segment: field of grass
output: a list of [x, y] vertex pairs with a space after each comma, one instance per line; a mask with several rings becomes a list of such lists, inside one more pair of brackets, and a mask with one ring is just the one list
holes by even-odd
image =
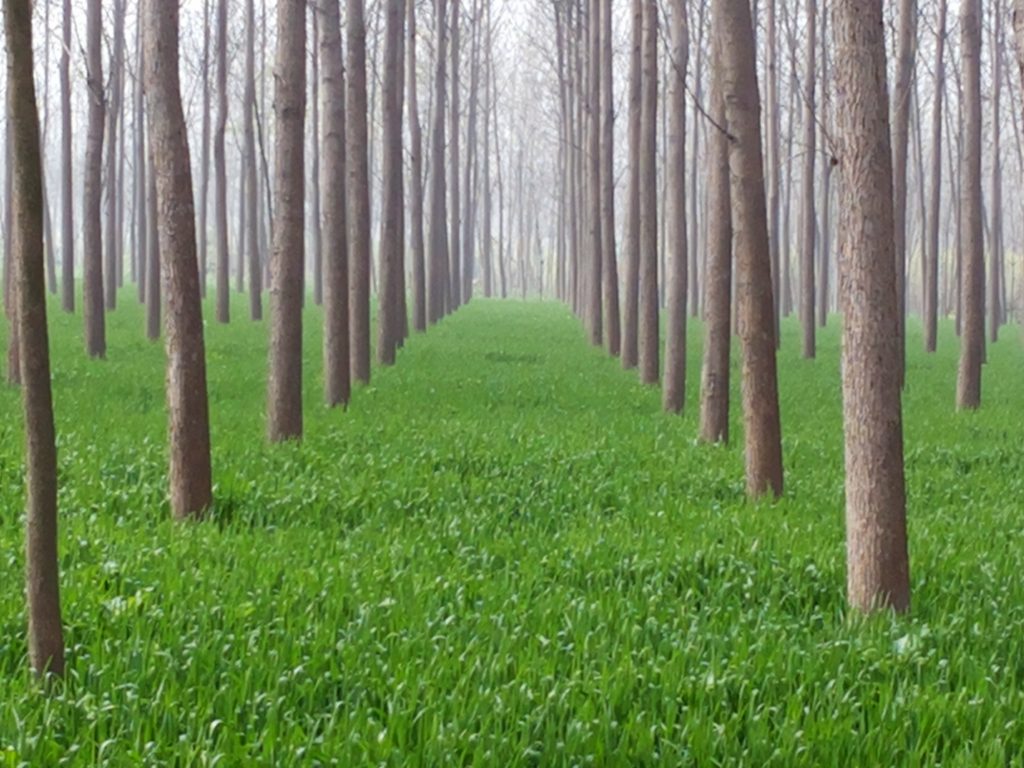
[[85, 360], [79, 318], [52, 314], [55, 395], [59, 436], [62, 582], [69, 671], [67, 683], [49, 699], [33, 689], [24, 646], [20, 406], [16, 390], [0, 390], [0, 766], [113, 765], [839, 766], [1019, 764], [1024, 746], [1024, 353], [1016, 328], [990, 350], [981, 413], [953, 414], [957, 343], [946, 325], [938, 355], [922, 353], [918, 326], [912, 322], [905, 426], [914, 607], [910, 617], [857, 620], [845, 608], [842, 452], [837, 326], [824, 332], [819, 361], [801, 361], [796, 324], [787, 321], [780, 363], [787, 493], [777, 504], [745, 502], [738, 411], [730, 448], [702, 446], [695, 441], [700, 332], [691, 333], [689, 398], [683, 418], [661, 414], [659, 395], [588, 344], [577, 321], [560, 305], [477, 301], [410, 343], [393, 370], [375, 370], [372, 387], [358, 389], [347, 414], [321, 406], [319, 311], [310, 306], [306, 319], [306, 441], [268, 448], [264, 436], [265, 328], [247, 322], [240, 299], [232, 326], [207, 326], [217, 507], [206, 524], [174, 525], [166, 505], [162, 346], [144, 341], [142, 313], [127, 296], [110, 322], [108, 361]]

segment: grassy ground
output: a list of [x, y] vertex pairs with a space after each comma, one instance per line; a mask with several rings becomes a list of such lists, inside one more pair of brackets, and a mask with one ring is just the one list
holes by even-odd
[[0, 765], [777, 765], [1008, 765], [1022, 759], [1024, 698], [1024, 358], [1017, 330], [991, 349], [981, 413], [953, 414], [956, 342], [947, 326], [939, 354], [927, 357], [912, 323], [906, 427], [914, 607], [909, 618], [856, 621], [844, 608], [844, 544], [837, 328], [824, 332], [819, 361], [800, 360], [796, 324], [787, 323], [780, 361], [787, 491], [784, 501], [753, 506], [744, 501], [741, 442], [723, 449], [695, 443], [699, 332], [691, 334], [690, 394], [683, 418], [661, 415], [658, 395], [586, 342], [577, 322], [559, 305], [477, 302], [410, 343], [392, 370], [375, 371], [373, 386], [358, 390], [348, 414], [321, 407], [318, 311], [306, 312], [306, 442], [272, 449], [264, 444], [265, 329], [243, 320], [208, 331], [217, 508], [208, 524], [175, 526], [166, 506], [162, 347], [143, 340], [143, 315], [126, 296], [111, 320], [109, 361], [85, 360], [78, 318], [53, 315], [54, 378], [60, 446], [62, 586], [69, 658], [69, 683], [51, 699], [32, 691], [24, 648], [20, 410], [16, 391], [0, 390]]

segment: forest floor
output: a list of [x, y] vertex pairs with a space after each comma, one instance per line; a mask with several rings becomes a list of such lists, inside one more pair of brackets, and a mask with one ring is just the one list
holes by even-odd
[[202, 525], [174, 525], [167, 507], [163, 347], [144, 340], [142, 312], [127, 292], [109, 322], [109, 360], [85, 359], [79, 317], [51, 313], [60, 470], [62, 597], [68, 649], [68, 683], [51, 698], [34, 692], [25, 661], [20, 404], [16, 390], [0, 390], [0, 765], [739, 765], [1008, 765], [1021, 758], [1024, 727], [1024, 348], [1015, 328], [990, 350], [980, 413], [953, 413], [957, 344], [950, 324], [942, 325], [940, 353], [925, 356], [917, 322], [910, 323], [906, 440], [913, 603], [910, 617], [858, 620], [846, 611], [838, 322], [822, 333], [819, 360], [800, 360], [797, 324], [788, 320], [779, 361], [787, 493], [782, 501], [752, 505], [745, 500], [738, 399], [731, 447], [710, 447], [695, 441], [701, 331], [692, 328], [687, 406], [683, 417], [662, 414], [659, 394], [587, 342], [577, 321], [561, 305], [476, 301], [407, 345], [394, 369], [375, 370], [372, 386], [357, 389], [348, 413], [321, 406], [319, 310], [306, 309], [306, 440], [272, 448], [264, 441], [265, 326], [248, 322], [241, 296], [231, 326], [207, 325], [216, 509]]

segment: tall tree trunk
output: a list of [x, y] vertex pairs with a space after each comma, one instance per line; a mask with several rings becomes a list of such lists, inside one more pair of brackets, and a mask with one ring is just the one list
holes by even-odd
[[44, 205], [39, 122], [33, 74], [32, 3], [28, 0], [6, 0], [4, 18], [8, 63], [7, 70], [8, 130], [12, 132], [13, 164], [8, 166], [8, 174], [13, 174], [13, 215], [6, 222], [14, 248], [5, 255], [18, 261], [12, 264], [20, 356], [26, 443], [26, 591], [28, 603], [28, 648], [30, 664], [37, 675], [64, 675], [64, 645], [60, 606], [57, 501], [57, 465], [46, 311], [42, 210]]
[[447, 44], [446, 0], [435, 0], [437, 47], [435, 66], [434, 97], [430, 176], [431, 192], [428, 304], [428, 320], [431, 325], [438, 322], [445, 313], [448, 284], [448, 247], [445, 151], [445, 124]]
[[137, 19], [138, 33], [137, 69], [134, 114], [134, 125], [135, 129], [133, 199], [134, 199], [135, 227], [132, 261], [139, 303], [145, 303], [147, 238], [147, 207], [146, 139], [143, 78], [141, 74], [145, 69], [145, 59], [142, 35], [142, 15]]
[[364, 0], [347, 0], [347, 17], [346, 21], [348, 61], [347, 124], [347, 159], [349, 175], [348, 213], [349, 237], [350, 297], [351, 375], [357, 381], [367, 384], [370, 380], [370, 263], [371, 259], [370, 182], [368, 159], [366, 48], [366, 32]]
[[700, 438], [708, 442], [728, 442], [729, 435], [732, 253], [732, 234], [729, 156], [729, 137], [721, 127], [727, 124], [723, 78], [721, 40], [719, 34], [712, 34], [712, 41], [710, 110], [715, 126], [710, 132], [708, 143], [708, 219], [706, 276], [704, 281], [705, 330], [701, 384]]
[[422, 136], [418, 102], [416, 42], [416, 0], [407, 0], [407, 57], [406, 61], [407, 69], [406, 84], [408, 91], [408, 98], [410, 150], [410, 179], [409, 184], [411, 196], [409, 229], [411, 237], [413, 284], [413, 326], [416, 331], [426, 331], [426, 276], [423, 220], [424, 216]]
[[72, 25], [71, 0], [63, 0], [63, 24], [62, 28], [63, 42], [60, 61], [61, 113], [62, 211], [61, 223], [62, 231], [62, 309], [66, 312], [74, 312], [75, 304], [74, 235], [73, 210], [73, 185], [72, 112], [70, 82], [70, 54], [72, 42]]
[[738, 327], [742, 351], [743, 398], [747, 492], [752, 497], [760, 497], [770, 493], [780, 497], [783, 491], [783, 472], [774, 333], [774, 310], [772, 293], [759, 113], [760, 109], [755, 60], [755, 41], [750, 8], [747, 0], [719, 0], [715, 22], [722, 53], [723, 87], [728, 129], [731, 136], [730, 167], [733, 225], [735, 238]]
[[399, 274], [402, 268], [401, 240], [400, 233], [404, 226], [403, 206], [402, 117], [402, 102], [400, 64], [404, 16], [401, 0], [385, 0], [385, 43], [383, 85], [383, 169], [381, 231], [381, 261], [377, 356], [381, 365], [393, 365], [401, 336], [399, 303], [400, 299], [400, 285]]
[[[780, 168], [781, 164], [779, 132], [780, 128], [778, 86], [778, 53], [776, 7], [777, 0], [766, 0], [767, 51], [766, 68], [767, 111], [766, 154], [768, 176], [767, 181], [768, 192], [767, 196], [769, 241], [771, 260], [775, 323], [776, 345], [781, 346], [782, 289], [779, 232], [779, 220]], [[813, 10], [808, 17], [809, 44], [813, 49]], [[808, 60], [809, 78], [814, 76], [814, 57], [812, 52]], [[813, 144], [806, 152], [813, 162], [814, 149]], [[813, 109], [813, 86], [809, 98], [809, 107]], [[816, 0], [808, 0], [812, 5]]]
[[638, 345], [640, 238], [640, 147], [642, 21], [642, 0], [631, 0], [632, 32], [628, 94], [629, 113], [628, 132], [628, 171], [625, 219], [625, 289], [622, 348], [622, 365], [628, 370], [638, 364]]
[[658, 78], [658, 9], [655, 0], [643, 0], [643, 29], [641, 122], [640, 139], [640, 231], [639, 339], [638, 356], [641, 382], [651, 384], [657, 383], [659, 376], [659, 349], [658, 250], [657, 214], [656, 147]]
[[1001, 130], [1002, 58], [1000, 54], [1001, 44], [1002, 17], [1001, 0], [993, 3], [993, 17], [991, 39], [992, 85], [992, 158], [990, 198], [990, 252], [988, 309], [989, 313], [989, 338], [994, 344], [998, 339], [1002, 315], [1001, 285], [1002, 203]]
[[102, 166], [104, 131], [104, 104], [102, 62], [102, 27], [101, 0], [88, 0], [86, 40], [87, 86], [89, 105], [83, 192], [83, 234], [84, 290], [83, 295], [86, 347], [89, 357], [104, 358], [106, 353], [105, 317], [104, 310], [103, 249], [101, 227]]
[[816, 60], [817, 0], [806, 0], [806, 28], [807, 40], [804, 89], [804, 154], [801, 231], [801, 307], [800, 316], [803, 333], [802, 353], [804, 358], [813, 359], [816, 355], [816, 294], [815, 261], [816, 235], [815, 196], [816, 140], [817, 133], [816, 116]]
[[460, 164], [460, 91], [459, 66], [461, 54], [460, 41], [460, 0], [451, 0], [451, 66], [449, 106], [450, 110], [450, 141], [449, 148], [450, 176], [448, 184], [450, 225], [449, 244], [449, 252], [450, 266], [448, 292], [448, 311], [453, 311], [461, 305], [461, 270], [462, 248], [460, 230], [460, 215], [461, 211], [459, 174]]
[[203, 33], [202, 78], [202, 111], [200, 165], [200, 180], [198, 222], [198, 241], [200, 284], [201, 295], [205, 298], [207, 286], [208, 232], [208, 203], [211, 131], [210, 116], [210, 46], [211, 42], [210, 25], [210, 0], [202, 0], [203, 8]]
[[911, 96], [917, 29], [917, 0], [900, 0], [898, 54], [896, 64], [896, 81], [894, 85], [894, 104], [892, 120], [892, 135], [895, 247], [897, 300], [898, 304], [899, 382], [902, 388], [905, 373], [906, 262], [907, 198], [907, 166]]
[[[700, 284], [698, 280], [699, 255], [701, 244], [699, 240], [703, 219], [698, 216], [698, 185], [700, 149], [700, 139], [703, 117], [698, 109], [693, 109], [693, 129], [691, 133], [690, 175], [689, 212], [689, 239], [688, 254], [689, 258], [688, 281], [689, 305], [690, 316], [696, 318], [701, 315], [701, 301]], [[694, 96], [696, 103], [703, 103], [703, 72], [705, 17], [709, 0], [699, 0], [697, 19], [696, 47], [694, 59]]]
[[686, 103], [686, 71], [688, 63], [688, 35], [685, 0], [673, 0], [671, 15], [671, 44], [669, 65], [670, 87], [668, 104], [669, 118], [666, 171], [668, 175], [668, 196], [664, 213], [668, 220], [668, 234], [670, 254], [668, 284], [666, 341], [665, 346], [665, 372], [663, 390], [663, 409], [676, 413], [682, 412], [685, 401], [686, 364], [688, 252], [686, 212], [686, 159], [685, 155]]
[[248, 281], [250, 316], [252, 320], [262, 320], [262, 268], [260, 256], [258, 211], [259, 207], [259, 192], [254, 124], [255, 116], [255, 0], [246, 0], [246, 29], [245, 74], [243, 116], [244, 166], [242, 172], [248, 193], [246, 197], [246, 250], [249, 262]]
[[616, 357], [621, 351], [621, 337], [619, 297], [619, 278], [616, 257], [615, 226], [614, 129], [615, 113], [612, 50], [612, 0], [601, 0], [600, 61], [600, 122], [601, 140], [600, 144], [601, 234], [601, 244], [604, 303], [604, 339], [610, 354]]
[[[492, 2], [486, 0], [485, 28], [486, 32], [486, 69], [484, 77], [485, 96], [483, 138], [483, 215], [482, 272], [484, 295], [489, 299], [493, 293], [492, 193], [490, 143], [492, 102], [494, 98], [494, 90], [492, 86], [493, 48], [491, 13]], [[563, 158], [568, 158], [567, 146], [563, 150]], [[566, 175], [565, 167], [561, 174]]]
[[[145, 26], [147, 112], [158, 208], [158, 229], [167, 302], [166, 326], [167, 386], [170, 452], [169, 482], [172, 513], [178, 519], [200, 516], [212, 503], [210, 440], [204, 340], [196, 249], [194, 202], [186, 123], [182, 107], [178, 67], [179, 5], [161, 0], [144, 0]], [[156, 272], [150, 277], [153, 283], [161, 282]]]
[[109, 98], [106, 113], [107, 124], [106, 135], [106, 217], [104, 283], [105, 308], [112, 311], [116, 306], [117, 291], [118, 221], [118, 210], [121, 204], [118, 193], [117, 174], [119, 153], [122, 80], [124, 65], [124, 0], [114, 0], [113, 14], [114, 24], [110, 68]]
[[957, 410], [974, 410], [981, 405], [981, 373], [984, 351], [984, 286], [982, 176], [981, 62], [981, 0], [962, 0], [960, 19], [963, 78], [963, 102], [965, 144], [962, 160], [962, 226], [963, 248], [962, 288], [963, 319], [957, 387]]
[[350, 360], [348, 266], [346, 122], [344, 66], [340, 27], [340, 0], [322, 0], [323, 19], [319, 27], [322, 86], [321, 95], [324, 101], [321, 131], [322, 148], [321, 185], [324, 198], [321, 211], [325, 258], [324, 291], [324, 343], [325, 399], [328, 406], [348, 405], [351, 393]]
[[948, 0], [939, 0], [936, 39], [934, 79], [935, 83], [932, 108], [932, 132], [928, 238], [926, 258], [924, 303], [925, 301], [925, 350], [930, 353], [935, 352], [937, 347], [938, 290], [938, 276], [940, 256], [939, 230], [941, 211], [942, 120], [943, 100], [945, 89], [945, 60], [944, 56]]
[[311, 156], [309, 199], [312, 260], [313, 298], [315, 305], [320, 306], [323, 302], [323, 250], [321, 220], [321, 193], [319, 185], [320, 175], [320, 148], [321, 144], [319, 134], [321, 124], [319, 111], [320, 107], [320, 97], [319, 50], [317, 44], [319, 39], [320, 11], [318, 6], [312, 6], [312, 44], [310, 48], [310, 128], [313, 134], [310, 148]]
[[147, 150], [147, 161], [149, 168], [147, 175], [147, 215], [148, 223], [147, 244], [146, 327], [147, 339], [154, 342], [160, 338], [162, 293], [161, 260], [158, 225], [159, 214], [155, 164], [153, 154], [153, 144], [150, 140]]
[[472, 297], [475, 272], [475, 221], [476, 201], [474, 180], [478, 174], [478, 156], [477, 125], [478, 117], [480, 69], [480, 23], [479, 0], [473, 0], [472, 9], [470, 83], [468, 94], [469, 101], [466, 140], [466, 160], [463, 171], [464, 206], [462, 239], [464, 254], [463, 262], [461, 294], [463, 303], [468, 303]]
[[843, 362], [843, 387], [845, 446], [848, 600], [853, 607], [865, 612], [885, 608], [901, 611], [909, 609], [910, 595], [905, 509], [899, 339], [896, 335], [898, 303], [894, 289], [892, 161], [890, 146], [885, 44], [881, 0], [840, 0], [832, 6], [839, 102], [837, 117], [842, 145], [840, 163], [843, 175], [839, 252], [842, 256]]
[[823, 163], [820, 196], [821, 224], [821, 235], [818, 249], [820, 268], [818, 278], [818, 325], [824, 329], [827, 325], [830, 302], [830, 280], [831, 228], [831, 177], [836, 160], [832, 155], [829, 136], [829, 112], [830, 86], [829, 82], [828, 9], [823, 7], [821, 15], [821, 33], [820, 37], [821, 49], [819, 67], [822, 86], [821, 94], [819, 128], [821, 149], [827, 153]]
[[305, 237], [304, 195], [305, 177], [304, 117], [306, 104], [306, 32], [305, 3], [282, 3], [277, 6], [278, 47], [277, 52], [274, 102], [275, 124], [274, 201], [277, 221], [274, 231], [272, 258], [271, 309], [267, 420], [268, 438], [272, 443], [301, 438], [303, 433], [302, 393], [302, 302]]
[[215, 206], [217, 250], [217, 322], [228, 323], [230, 319], [228, 222], [225, 135], [228, 112], [227, 71], [227, 8], [229, 0], [218, 0], [216, 24], [216, 51], [217, 111], [213, 139], [213, 148], [215, 171]]

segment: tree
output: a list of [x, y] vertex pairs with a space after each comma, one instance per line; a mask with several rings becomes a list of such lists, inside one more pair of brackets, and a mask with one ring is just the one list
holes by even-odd
[[147, 249], [146, 255], [147, 261], [146, 301], [147, 337], [151, 342], [160, 339], [161, 310], [162, 299], [161, 292], [161, 258], [158, 225], [158, 217], [159, 213], [157, 191], [155, 166], [153, 154], [153, 142], [150, 138], [147, 156], [147, 161], [149, 165], [147, 197], [148, 220]]
[[737, 274], [738, 332], [741, 341], [747, 492], [753, 498], [770, 493], [779, 496], [783, 491], [783, 473], [775, 349], [774, 316], [759, 113], [760, 107], [755, 60], [755, 42], [750, 7], [748, 0], [717, 0], [714, 31], [720, 38], [723, 89], [730, 142], [730, 163], [732, 212]]
[[101, 0], [88, 0], [86, 38], [87, 89], [89, 102], [83, 192], [83, 237], [84, 287], [83, 294], [86, 347], [89, 357], [104, 358], [106, 353], [104, 302], [103, 261], [101, 221], [102, 164], [104, 132], [104, 105], [101, 50], [102, 46]]
[[963, 318], [961, 338], [961, 349], [957, 385], [957, 409], [972, 410], [980, 407], [981, 391], [981, 373], [984, 351], [984, 283], [981, 156], [982, 136], [981, 103], [981, 0], [962, 0], [960, 15], [961, 43], [965, 145], [962, 161], [962, 245], [963, 251], [962, 294]]
[[643, 18], [641, 89], [640, 165], [640, 239], [638, 360], [641, 381], [650, 384], [657, 383], [659, 376], [659, 328], [657, 198], [656, 170], [658, 70], [658, 9], [655, 0], [643, 0]]
[[349, 176], [348, 213], [349, 235], [351, 368], [351, 376], [359, 382], [368, 383], [370, 379], [370, 253], [371, 248], [370, 221], [370, 183], [368, 157], [366, 50], [366, 34], [364, 0], [347, 0], [347, 17], [346, 22], [348, 59], [347, 126], [347, 159]]
[[258, 200], [259, 190], [257, 180], [256, 147], [254, 130], [255, 110], [255, 15], [254, 0], [246, 0], [245, 78], [243, 103], [243, 174], [246, 191], [246, 249], [249, 262], [248, 279], [250, 314], [252, 320], [262, 320], [262, 276], [258, 232]]
[[13, 215], [7, 221], [14, 250], [6, 255], [12, 263], [17, 309], [15, 313], [18, 330], [26, 442], [26, 588], [28, 604], [28, 643], [30, 664], [37, 675], [64, 675], [64, 646], [59, 591], [57, 467], [46, 311], [43, 236], [43, 189], [39, 123], [33, 73], [32, 6], [31, 0], [4, 0], [4, 16], [8, 62], [8, 124], [12, 134]]
[[841, 291], [843, 313], [843, 405], [845, 444], [848, 598], [853, 607], [865, 612], [888, 607], [900, 612], [909, 609], [910, 593], [906, 530], [899, 340], [896, 334], [898, 306], [895, 280], [892, 154], [889, 143], [889, 110], [881, 0], [840, 0], [832, 6], [838, 102], [837, 118], [841, 143], [840, 168], [843, 175], [840, 227]]
[[816, 354], [816, 294], [815, 265], [816, 225], [814, 198], [817, 131], [815, 109], [816, 67], [816, 12], [817, 0], [806, 0], [807, 30], [807, 47], [804, 92], [804, 154], [801, 246], [801, 295], [800, 316], [803, 333], [802, 355], [806, 358], [814, 358]]
[[460, 35], [460, 0], [450, 0], [451, 14], [451, 65], [449, 109], [450, 113], [450, 142], [449, 147], [450, 179], [448, 184], [449, 202], [449, 254], [450, 264], [448, 294], [448, 312], [453, 311], [462, 305], [461, 288], [461, 274], [462, 246], [460, 230], [461, 199], [460, 192], [460, 136], [459, 123], [461, 114], [460, 107], [460, 80], [459, 67], [461, 54]]
[[106, 134], [107, 153], [106, 158], [106, 241], [104, 275], [105, 306], [108, 311], [116, 308], [119, 228], [119, 212], [121, 201], [116, 181], [118, 174], [118, 161], [121, 156], [119, 142], [123, 142], [120, 128], [121, 106], [123, 91], [122, 78], [124, 67], [124, 28], [125, 0], [114, 0], [113, 7], [114, 24], [109, 76], [109, 103], [106, 112], [107, 125]]
[[600, 118], [601, 140], [600, 144], [601, 234], [602, 271], [604, 298], [604, 339], [610, 354], [614, 356], [619, 355], [621, 347], [620, 309], [619, 302], [619, 278], [616, 258], [615, 225], [614, 140], [614, 118], [615, 114], [612, 54], [612, 0], [601, 0], [600, 29]]
[[[585, 241], [590, 252], [590, 261], [587, 278], [586, 319], [591, 344], [601, 345], [603, 334], [602, 311], [602, 272], [603, 266], [601, 164], [601, 123], [600, 94], [601, 90], [600, 63], [601, 36], [600, 29], [600, 10], [601, 0], [590, 0], [586, 23], [587, 41], [585, 106], [586, 110], [586, 178], [587, 234]], [[522, 199], [519, 206], [522, 214]]]
[[340, 25], [340, 0], [322, 0], [323, 18], [319, 26], [322, 86], [320, 90], [324, 105], [321, 116], [323, 123], [321, 133], [322, 148], [321, 183], [324, 204], [321, 209], [324, 253], [324, 394], [328, 406], [347, 405], [351, 393], [349, 337], [348, 242], [346, 189], [345, 80]]
[[688, 252], [686, 212], [686, 159], [685, 155], [686, 103], [686, 70], [688, 62], [688, 33], [684, 0], [673, 0], [671, 24], [671, 50], [669, 60], [671, 82], [668, 102], [669, 120], [666, 172], [668, 176], [668, 196], [664, 213], [668, 218], [670, 258], [668, 282], [667, 317], [663, 395], [663, 406], [666, 411], [681, 413], [685, 402], [686, 360]]
[[305, 3], [282, 3], [277, 6], [278, 43], [274, 99], [275, 129], [274, 195], [275, 223], [272, 254], [271, 321], [268, 390], [268, 438], [272, 443], [301, 438], [303, 430], [302, 397], [302, 323], [304, 244], [304, 115], [306, 103], [306, 32]]
[[386, 20], [383, 95], [383, 174], [381, 230], [381, 290], [379, 300], [378, 343], [377, 347], [378, 361], [383, 365], [392, 365], [395, 361], [397, 347], [402, 337], [400, 326], [400, 274], [403, 269], [401, 232], [404, 228], [402, 138], [402, 98], [400, 62], [404, 19], [402, 0], [386, 0], [385, 8]]
[[63, 40], [60, 62], [61, 114], [62, 210], [62, 294], [62, 309], [66, 312], [73, 312], [75, 307], [73, 194], [72, 110], [70, 84], [70, 58], [72, 30], [71, 0], [63, 0]]
[[227, 8], [229, 0], [219, 0], [217, 5], [215, 50], [216, 56], [217, 110], [213, 138], [213, 148], [215, 172], [215, 207], [217, 250], [217, 322], [228, 323], [230, 319], [229, 288], [229, 260], [227, 190], [225, 144], [225, 134], [228, 115], [227, 71]]
[[431, 140], [430, 195], [430, 236], [429, 251], [428, 320], [431, 325], [441, 320], [445, 312], [448, 283], [448, 245], [444, 151], [445, 143], [445, 108], [446, 98], [445, 77], [447, 57], [446, 14], [446, 0], [435, 0], [437, 47], [435, 65], [433, 123]]
[[944, 56], [948, 0], [939, 0], [936, 33], [933, 103], [932, 108], [932, 146], [928, 226], [925, 277], [925, 347], [927, 352], [935, 352], [937, 345], [939, 243], [939, 231], [941, 211], [942, 119], [943, 100], [945, 89], [945, 63]]
[[708, 200], [707, 263], [704, 283], [705, 331], [701, 383], [700, 438], [707, 442], [728, 442], [729, 431], [732, 261], [732, 233], [729, 167], [729, 137], [724, 128], [727, 122], [719, 35], [712, 35], [712, 74], [710, 98], [711, 119], [713, 123], [708, 142]]
[[210, 61], [210, 0], [202, 0], [203, 10], [202, 96], [200, 175], [198, 238], [200, 286], [203, 297], [206, 297], [208, 247], [207, 243], [208, 231], [207, 221], [209, 205], [208, 205], [211, 127], [210, 122], [210, 79], [209, 75]]
[[638, 360], [638, 320], [640, 241], [639, 223], [640, 217], [640, 136], [641, 90], [642, 8], [642, 0], [631, 0], [632, 32], [628, 93], [629, 114], [628, 125], [628, 171], [625, 219], [625, 288], [622, 345], [622, 364], [625, 369], [636, 367]]
[[900, 386], [903, 384], [905, 364], [905, 327], [907, 198], [907, 165], [911, 95], [916, 43], [917, 11], [917, 0], [900, 0], [898, 52], [896, 67], [896, 81], [894, 85], [894, 103], [892, 126], [892, 136], [895, 245], [897, 299], [898, 303], [898, 339], [900, 347]]
[[426, 331], [426, 280], [423, 220], [424, 214], [422, 136], [418, 102], [416, 42], [416, 0], [407, 0], [407, 19], [406, 23], [407, 45], [407, 74], [410, 150], [410, 175], [409, 186], [411, 194], [410, 220], [413, 284], [413, 326], [416, 331]]
[[[182, 106], [178, 62], [179, 6], [162, 0], [144, 0], [145, 81], [147, 114], [158, 210], [158, 235], [167, 304], [166, 320], [167, 392], [170, 451], [169, 483], [172, 513], [177, 520], [200, 516], [212, 503], [211, 458], [204, 339], [196, 245], [194, 200], [186, 122]], [[150, 274], [151, 283], [160, 283], [159, 272]]]

